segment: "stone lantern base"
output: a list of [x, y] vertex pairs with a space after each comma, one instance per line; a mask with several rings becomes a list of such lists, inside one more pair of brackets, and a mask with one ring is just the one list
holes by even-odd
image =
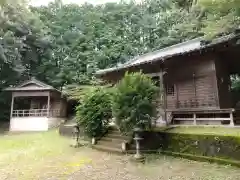
[[141, 155], [137, 155], [135, 154], [134, 156], [129, 159], [133, 162], [140, 163], [145, 163], [145, 157]]

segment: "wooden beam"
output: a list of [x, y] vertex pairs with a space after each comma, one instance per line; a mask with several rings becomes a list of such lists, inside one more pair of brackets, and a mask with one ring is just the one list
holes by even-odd
[[12, 95], [11, 105], [10, 118], [11, 120], [13, 111], [14, 105], [14, 96]]
[[160, 76], [161, 73], [146, 73], [147, 76], [153, 77]]
[[165, 111], [169, 112], [173, 112], [173, 114], [190, 114], [195, 113], [199, 114], [212, 113], [220, 113], [218, 114], [224, 113], [228, 113], [235, 112], [235, 109], [230, 108], [228, 109], [210, 109], [202, 108], [204, 109], [196, 108], [190, 108], [186, 109], [168, 109]]
[[167, 120], [166, 107], [166, 97], [164, 83], [163, 73], [163, 69], [161, 68], [159, 75], [160, 85], [159, 84], [160, 88], [161, 99], [161, 103], [164, 111], [164, 118], [166, 122], [166, 124], [168, 124]]
[[194, 123], [192, 124], [197, 125], [197, 122], [196, 113], [194, 113], [193, 116]]
[[230, 126], [234, 126], [233, 113], [231, 111], [230, 116]]
[[196, 77], [194, 72], [193, 74], [193, 78], [194, 92], [194, 105], [197, 105], [195, 104], [197, 100], [197, 95], [196, 82]]
[[179, 121], [195, 121], [193, 120], [200, 121], [230, 121], [230, 118], [195, 118], [197, 119], [191, 118], [174, 118], [174, 120]]
[[48, 98], [47, 111], [47, 117], [51, 116], [50, 115], [50, 97], [51, 99], [50, 95], [50, 91], [48, 94]]
[[47, 95], [51, 92], [47, 91], [37, 91], [31, 92], [26, 91], [22, 92], [13, 92], [13, 96], [16, 97], [27, 97], [42, 96], [49, 96]]
[[179, 102], [178, 104], [179, 100], [179, 90], [177, 82], [175, 85], [176, 93], [175, 91], [176, 97], [176, 107], [178, 110], [179, 106]]

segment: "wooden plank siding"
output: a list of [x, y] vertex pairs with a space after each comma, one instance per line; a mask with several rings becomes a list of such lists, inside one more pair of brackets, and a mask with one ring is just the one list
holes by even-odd
[[[210, 56], [206, 58], [200, 58], [193, 60], [186, 61], [181, 67], [181, 65], [176, 68], [169, 69], [166, 79], [166, 88], [168, 88], [168, 84], [174, 84], [174, 94], [167, 94], [167, 109], [180, 109], [203, 108], [210, 108], [215, 109], [219, 107], [218, 95], [217, 88], [217, 82], [215, 66], [215, 60]], [[165, 90], [168, 91], [168, 89]]]
[[198, 103], [197, 106], [200, 107], [215, 107], [215, 109], [218, 105], [218, 103], [215, 91], [214, 92], [215, 86], [215, 84], [214, 86], [216, 80], [214, 74], [207, 74], [207, 75], [196, 77], [196, 102]]

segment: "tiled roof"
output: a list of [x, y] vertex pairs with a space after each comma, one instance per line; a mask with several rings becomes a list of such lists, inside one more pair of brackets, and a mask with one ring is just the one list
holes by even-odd
[[36, 91], [40, 90], [38, 91], [49, 90], [57, 91], [61, 92], [55, 88], [54, 87], [47, 84], [34, 78], [30, 78], [32, 79], [26, 81], [15, 87], [9, 87], [4, 90], [9, 91]]
[[143, 64], [149, 63], [154, 61], [163, 60], [174, 56], [181, 55], [192, 52], [193, 51], [200, 50], [205, 48], [211, 46], [224, 42], [236, 37], [236, 35], [227, 35], [229, 36], [225, 36], [212, 40], [210, 43], [206, 44], [203, 43], [205, 39], [202, 37], [197, 38], [181, 43], [171, 46], [152, 52], [138, 56], [127, 62], [119, 66], [111, 68], [100, 70], [96, 72], [96, 75], [106, 74], [107, 73], [127, 68], [140, 65]]

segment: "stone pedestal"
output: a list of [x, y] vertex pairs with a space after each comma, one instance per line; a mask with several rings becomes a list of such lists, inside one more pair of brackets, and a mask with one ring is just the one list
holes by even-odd
[[140, 162], [144, 161], [145, 158], [144, 157], [141, 153], [140, 148], [140, 142], [143, 138], [141, 136], [142, 129], [138, 128], [135, 128], [134, 131], [135, 135], [134, 139], [136, 143], [136, 154], [134, 156], [135, 161]]
[[95, 145], [96, 143], [96, 139], [94, 138], [93, 137], [91, 141], [92, 145]]

